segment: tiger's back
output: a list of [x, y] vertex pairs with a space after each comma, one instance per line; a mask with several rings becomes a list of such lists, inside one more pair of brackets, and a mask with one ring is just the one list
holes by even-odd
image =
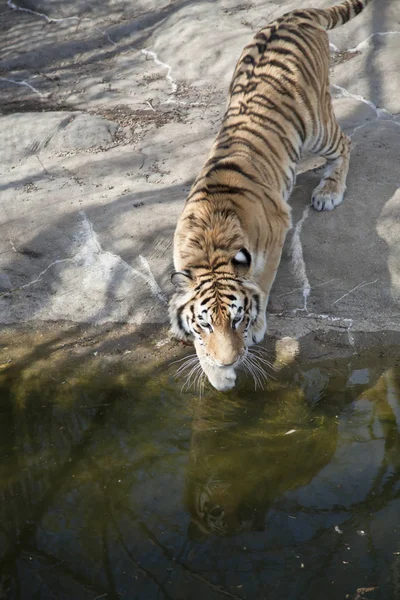
[[242, 53], [233, 75], [227, 109], [221, 127], [205, 164], [192, 188], [177, 226], [174, 243], [174, 261], [177, 272], [178, 290], [171, 302], [170, 310], [172, 330], [182, 337], [193, 337], [200, 362], [211, 383], [220, 390], [234, 386], [235, 366], [246, 361], [249, 346], [262, 340], [266, 331], [266, 309], [269, 293], [277, 271], [286, 234], [291, 225], [288, 201], [295, 180], [296, 166], [305, 149], [328, 159], [324, 176], [312, 196], [312, 205], [318, 210], [331, 210], [341, 203], [345, 191], [350, 152], [350, 140], [340, 129], [334, 116], [329, 91], [329, 44], [326, 30], [345, 22], [360, 12], [369, 0], [347, 0], [342, 4], [327, 10], [297, 10], [285, 15], [258, 32]]

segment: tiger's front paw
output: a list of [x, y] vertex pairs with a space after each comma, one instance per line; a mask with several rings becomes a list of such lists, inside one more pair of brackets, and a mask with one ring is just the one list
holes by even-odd
[[265, 317], [259, 317], [255, 323], [251, 326], [249, 330], [248, 341], [248, 345], [256, 344], [261, 342], [264, 338], [266, 334], [267, 330], [267, 322]]

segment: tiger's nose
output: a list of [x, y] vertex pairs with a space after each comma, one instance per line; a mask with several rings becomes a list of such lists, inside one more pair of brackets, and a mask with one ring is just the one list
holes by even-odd
[[235, 361], [229, 363], [225, 362], [221, 362], [220, 365], [220, 366], [225, 367], [229, 367], [233, 365], [237, 362], [237, 359], [233, 360]]
[[216, 365], [220, 367], [230, 367], [234, 365], [238, 362], [238, 359], [236, 357], [233, 361], [229, 362], [226, 362], [230, 359], [220, 360], [214, 358], [210, 355], [208, 355], [209, 359], [210, 357]]

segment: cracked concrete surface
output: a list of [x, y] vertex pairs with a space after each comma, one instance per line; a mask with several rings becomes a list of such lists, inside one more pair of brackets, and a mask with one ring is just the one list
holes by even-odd
[[[10, 1], [0, 9], [1, 46], [0, 73], [1, 112], [0, 185], [0, 324], [11, 326], [27, 323], [68, 322], [85, 324], [126, 323], [136, 327], [149, 324], [164, 332], [167, 321], [166, 302], [171, 292], [172, 234], [190, 184], [201, 166], [216, 133], [225, 108], [227, 88], [236, 61], [244, 45], [264, 23], [299, 5], [298, 0], [240, 2], [236, 0], [174, 0], [165, 2], [112, 0], [94, 5], [82, 0], [67, 3], [33, 0], [26, 3]], [[397, 0], [374, 0], [364, 13], [349, 24], [330, 33], [332, 57], [331, 79], [335, 110], [343, 129], [353, 138], [352, 156], [345, 202], [332, 213], [322, 215], [308, 208], [311, 192], [321, 176], [321, 159], [304, 158], [291, 202], [294, 226], [288, 238], [269, 306], [269, 330], [272, 338], [296, 338], [333, 331], [342, 333], [349, 352], [357, 352], [357, 339], [365, 332], [395, 332], [400, 330], [400, 127], [400, 6]], [[333, 4], [328, 0], [303, 1], [302, 6], [324, 7]]]

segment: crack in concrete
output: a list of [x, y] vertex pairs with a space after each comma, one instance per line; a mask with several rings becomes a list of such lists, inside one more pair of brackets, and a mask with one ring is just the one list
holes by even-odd
[[17, 11], [26, 12], [40, 17], [45, 19], [48, 22], [50, 22], [50, 19], [46, 14], [37, 12], [30, 9], [21, 7], [13, 3], [12, 0], [7, 0], [7, 6], [13, 10]]
[[32, 9], [22, 7], [17, 5], [11, 0], [7, 0], [7, 6], [15, 11], [24, 12], [37, 16], [44, 19], [49, 23], [56, 23], [65, 21], [70, 20], [79, 20], [79, 17], [75, 16], [68, 17], [56, 19], [50, 17], [44, 13], [39, 12], [31, 10]]
[[45, 98], [45, 94], [43, 94], [33, 86], [27, 82], [25, 81], [17, 81], [10, 78], [2, 77], [0, 77], [0, 81], [3, 81], [17, 85], [23, 86], [27, 87], [36, 94], [43, 98], [44, 96]]
[[77, 254], [74, 257], [62, 259], [58, 259], [54, 261], [43, 270], [39, 274], [35, 279], [23, 285], [15, 287], [10, 289], [5, 292], [0, 293], [0, 297], [5, 296], [29, 287], [39, 282], [47, 272], [50, 269], [57, 264], [68, 262], [75, 262]]
[[[279, 313], [269, 313], [269, 317], [298, 318], [313, 319], [317, 321], [327, 321], [340, 328], [347, 330], [349, 345], [354, 347], [355, 343], [354, 337], [351, 331], [355, 321], [351, 318], [341, 317], [336, 317], [328, 314], [320, 313], [315, 313], [299, 308], [288, 311], [283, 311]], [[301, 316], [297, 314], [301, 312]]]
[[[187, 102], [182, 100], [178, 100], [174, 97], [178, 89], [178, 85], [172, 76], [172, 67], [166, 63], [160, 60], [155, 52], [150, 50], [142, 49], [141, 53], [148, 57], [156, 63], [159, 66], [168, 70], [165, 78], [171, 87], [170, 97], [165, 101], [161, 104], [174, 104], [184, 106], [197, 107], [204, 106], [208, 106], [210, 101], [206, 103], [202, 101], [196, 102]], [[151, 109], [155, 112], [154, 108], [149, 101], [145, 102], [149, 104]]]
[[[294, 309], [289, 312], [293, 315], [300, 313], [307, 318], [313, 318], [317, 320], [325, 320], [334, 323], [344, 323], [348, 335], [349, 345], [354, 347], [355, 342], [354, 337], [351, 331], [354, 323], [353, 319], [349, 318], [336, 317], [331, 315], [309, 312], [307, 303], [312, 290], [307, 274], [302, 245], [301, 240], [301, 233], [304, 223], [308, 217], [310, 207], [306, 206], [302, 216], [296, 224], [291, 245], [292, 257], [292, 266], [295, 276], [299, 281], [302, 284], [300, 288], [295, 289], [302, 289], [303, 301], [303, 307]], [[339, 301], [357, 289], [376, 282], [376, 280], [371, 282], [364, 282], [338, 299], [333, 304]], [[290, 316], [284, 312], [274, 316]], [[324, 285], [336, 279], [333, 279], [320, 285]]]
[[354, 337], [351, 330], [353, 326], [354, 322], [352, 318], [347, 318], [335, 317], [327, 314], [323, 314], [308, 313], [307, 316], [309, 318], [314, 318], [317, 320], [326, 320], [333, 323], [344, 323], [347, 325], [346, 330], [348, 335], [349, 345], [354, 347], [355, 342]]
[[331, 84], [331, 87], [335, 89], [339, 92], [335, 97], [336, 98], [346, 97], [349, 98], [354, 99], [363, 103], [370, 107], [375, 113], [377, 119], [388, 119], [394, 118], [394, 115], [385, 109], [381, 109], [375, 106], [371, 101], [364, 98], [363, 96], [350, 93], [344, 88], [336, 84]]
[[[97, 31], [102, 35], [107, 38], [107, 39], [112, 45], [116, 46], [118, 45], [117, 42], [114, 41], [107, 32], [102, 30], [96, 26], [94, 25], [92, 25], [92, 29], [96, 30]], [[87, 17], [84, 17], [79, 19], [80, 22], [87, 21], [92, 22], [92, 20], [91, 19]]]
[[175, 94], [178, 88], [178, 86], [172, 77], [171, 73], [172, 71], [172, 67], [166, 63], [160, 60], [155, 52], [150, 50], [142, 49], [141, 52], [143, 54], [147, 57], [149, 57], [153, 60], [155, 64], [163, 68], [167, 69], [167, 73], [165, 78], [171, 87], [171, 95]]
[[308, 205], [305, 209], [301, 218], [296, 224], [292, 240], [291, 248], [292, 256], [292, 265], [293, 271], [301, 286], [303, 297], [303, 309], [295, 309], [308, 312], [307, 304], [308, 298], [311, 292], [311, 287], [308, 278], [303, 253], [302, 245], [300, 236], [303, 225], [308, 216], [310, 207]]
[[378, 282], [380, 278], [378, 278], [373, 281], [367, 282], [365, 282], [365, 281], [359, 284], [333, 302], [333, 306], [334, 305], [352, 293], [369, 285], [371, 285]]
[[[112, 45], [116, 46], [118, 45], [117, 42], [114, 41], [107, 32], [102, 30], [96, 26], [92, 25], [92, 28], [99, 32], [101, 34], [105, 36]], [[81, 18], [81, 21], [87, 21], [92, 22], [92, 19], [88, 18], [89, 17], [85, 17]]]
[[400, 31], [387, 31], [385, 32], [375, 32], [373, 33], [355, 47], [348, 50], [348, 52], [352, 53], [356, 53], [360, 52], [363, 48], [367, 46], [370, 40], [374, 38], [376, 36], [382, 36], [399, 35]]
[[[397, 116], [385, 109], [379, 108], [371, 101], [360, 95], [350, 93], [347, 89], [336, 84], [331, 83], [331, 88], [335, 89], [338, 92], [334, 98], [347, 97], [356, 100], [365, 104], [375, 112], [375, 120], [389, 120], [396, 125], [400, 126]], [[399, 35], [400, 31], [389, 31], [385, 32], [375, 32], [373, 33], [355, 47], [346, 51], [350, 53], [360, 53], [369, 43], [375, 36], [382, 36]], [[356, 127], [355, 127], [349, 137], [351, 137], [359, 130], [374, 121], [368, 120]], [[336, 46], [330, 44], [332, 50], [336, 52]]]
[[[148, 57], [156, 63], [159, 66], [168, 70], [165, 78], [171, 87], [170, 96], [167, 100], [160, 104], [174, 104], [184, 106], [194, 107], [209, 106], [210, 101], [206, 102], [202, 101], [196, 102], [187, 102], [183, 100], [178, 100], [174, 97], [178, 89], [178, 85], [175, 79], [171, 76], [172, 71], [172, 67], [168, 64], [160, 60], [158, 56], [155, 52], [150, 50], [142, 49], [141, 53]], [[155, 112], [154, 108], [149, 101], [145, 102], [149, 104], [151, 109]]]
[[[28, 8], [24, 8], [17, 5], [11, 0], [7, 0], [7, 6], [14, 11], [25, 12], [44, 19], [49, 23], [61, 23], [65, 21], [73, 20], [79, 22], [88, 21], [93, 23], [93, 20], [87, 17], [82, 17], [74, 16], [62, 18], [52, 18], [44, 13], [34, 11]], [[27, 87], [34, 93], [38, 95], [42, 98], [46, 97], [47, 95], [42, 93], [27, 81], [18, 81], [10, 78], [0, 77], [0, 81], [2, 81], [16, 85]], [[107, 32], [103, 31], [93, 24], [91, 27], [106, 37], [110, 43], [116, 46], [117, 44], [109, 35]]]
[[[299, 290], [303, 290], [303, 286], [299, 286], [301, 287], [297, 287], [288, 292], [285, 292], [281, 294], [279, 294], [275, 297], [279, 298], [290, 295], [294, 293]], [[317, 288], [322, 287], [331, 283], [338, 280], [338, 278], [334, 278], [325, 282], [315, 285], [314, 288]]]
[[[49, 17], [47, 14], [31, 10], [31, 9], [21, 7], [17, 5], [11, 0], [7, 0], [7, 6], [15, 11], [26, 12], [41, 18], [45, 19], [47, 23], [63, 23], [61, 22], [72, 20], [80, 22], [86, 21], [93, 22], [93, 20], [88, 17], [83, 17], [73, 16], [61, 18], [57, 18]], [[92, 27], [107, 38], [109, 42], [116, 46], [117, 44], [109, 35], [107, 32], [101, 30], [97, 26], [93, 25]]]
[[400, 122], [396, 120], [396, 118], [381, 119], [377, 118], [369, 121], [367, 121], [356, 127], [353, 130], [349, 135], [351, 139], [358, 131], [367, 126], [371, 123], [375, 123], [376, 121], [381, 120], [379, 121], [389, 122], [397, 126], [400, 126]]

